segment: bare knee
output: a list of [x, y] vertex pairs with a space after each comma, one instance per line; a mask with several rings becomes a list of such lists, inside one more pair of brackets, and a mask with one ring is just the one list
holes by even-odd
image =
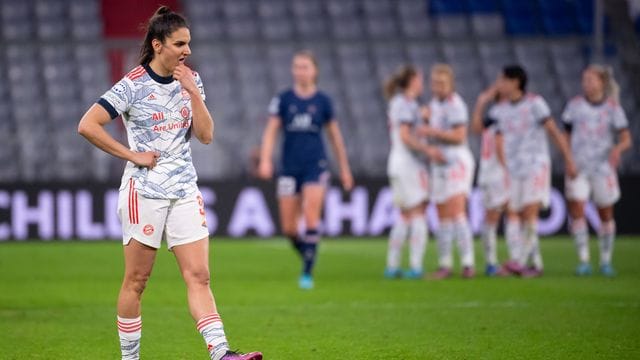
[[147, 272], [132, 272], [127, 274], [126, 273], [123, 283], [123, 289], [136, 293], [139, 297], [141, 295], [146, 287], [146, 285], [151, 274]]
[[210, 273], [208, 269], [203, 267], [204, 268], [190, 269], [183, 271], [183, 277], [187, 286], [190, 287], [210, 287]]

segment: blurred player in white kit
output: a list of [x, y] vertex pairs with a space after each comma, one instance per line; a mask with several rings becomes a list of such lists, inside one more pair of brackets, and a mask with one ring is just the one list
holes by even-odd
[[590, 199], [596, 204], [601, 223], [599, 231], [600, 255], [600, 272], [606, 276], [614, 276], [615, 272], [611, 264], [615, 233], [615, 224], [613, 207], [620, 197], [620, 191], [616, 171], [622, 153], [631, 147], [631, 136], [628, 126], [628, 121], [622, 108], [619, 103], [619, 89], [611, 71], [599, 65], [591, 65], [583, 72], [582, 79], [583, 94], [575, 97], [567, 105], [562, 116], [566, 135], [571, 145], [571, 150], [576, 162], [578, 174], [573, 180], [569, 176], [565, 181], [565, 191], [571, 219], [570, 226], [578, 252], [579, 264], [576, 270], [576, 275], [583, 276], [591, 274], [589, 247], [589, 233], [584, 211], [585, 203]]
[[550, 199], [550, 186], [551, 164], [547, 136], [549, 135], [561, 152], [564, 159], [566, 173], [569, 178], [575, 178], [577, 171], [567, 141], [553, 119], [548, 105], [541, 96], [526, 92], [527, 75], [524, 69], [517, 65], [505, 66], [497, 82], [499, 95], [503, 101], [491, 108], [488, 118], [498, 124], [496, 138], [497, 155], [509, 174], [509, 210], [518, 214], [522, 228], [519, 255], [519, 261], [506, 263], [502, 273], [510, 273], [528, 277], [537, 277], [543, 275], [543, 262], [540, 250], [537, 224], [540, 208], [548, 206]]
[[[416, 99], [423, 91], [423, 74], [413, 66], [403, 66], [387, 79], [384, 85], [385, 98], [389, 99], [388, 114], [391, 147], [387, 170], [392, 191], [394, 204], [400, 209], [400, 214], [390, 232], [385, 278], [403, 277], [412, 279], [421, 278], [423, 274], [423, 260], [428, 236], [425, 212], [429, 196], [427, 165], [424, 158], [425, 156], [435, 161], [443, 160], [438, 149], [423, 142], [416, 136], [416, 128], [422, 124], [424, 115]], [[410, 261], [410, 269], [404, 273], [400, 270], [402, 247], [409, 237]]]
[[432, 278], [443, 279], [451, 276], [453, 263], [452, 248], [454, 238], [456, 238], [461, 259], [462, 277], [469, 278], [475, 276], [473, 239], [466, 212], [466, 203], [471, 190], [475, 165], [473, 157], [467, 143], [467, 126], [469, 119], [467, 106], [455, 89], [454, 73], [452, 68], [445, 64], [435, 64], [431, 70], [431, 89], [433, 97], [429, 104], [429, 117], [428, 124], [420, 128], [420, 134], [427, 137], [442, 153], [445, 162], [431, 164], [431, 199], [437, 206], [439, 221], [439, 226], [437, 238], [439, 257], [439, 268]]
[[[497, 237], [497, 230], [502, 213], [506, 211], [509, 198], [509, 179], [508, 174], [498, 159], [495, 138], [497, 130], [497, 122], [484, 115], [489, 104], [494, 105], [500, 103], [497, 84], [493, 84], [478, 96], [472, 115], [471, 127], [474, 132], [481, 135], [480, 161], [477, 181], [482, 193], [482, 200], [485, 211], [484, 218], [484, 225], [482, 231], [482, 238], [486, 261], [485, 275], [492, 276], [498, 274]], [[509, 211], [505, 226], [505, 234], [510, 262], [517, 262], [519, 258], [520, 225], [518, 216]]]

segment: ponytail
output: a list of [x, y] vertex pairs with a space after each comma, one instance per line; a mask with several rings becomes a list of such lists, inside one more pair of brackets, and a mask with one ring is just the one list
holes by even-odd
[[414, 66], [410, 65], [403, 65], [396, 70], [391, 76], [386, 79], [383, 85], [383, 94], [385, 99], [389, 99], [395, 95], [397, 91], [407, 89], [411, 80], [418, 74], [418, 70]]
[[619, 104], [620, 98], [620, 87], [615, 78], [613, 72], [613, 68], [609, 66], [605, 71], [605, 94], [614, 100]]
[[164, 43], [165, 39], [178, 29], [183, 28], [189, 28], [186, 19], [181, 15], [172, 11], [168, 6], [160, 6], [148, 21], [146, 28], [146, 35], [140, 51], [139, 63], [142, 65], [147, 64], [154, 58], [155, 53], [151, 42], [156, 39], [163, 43]]

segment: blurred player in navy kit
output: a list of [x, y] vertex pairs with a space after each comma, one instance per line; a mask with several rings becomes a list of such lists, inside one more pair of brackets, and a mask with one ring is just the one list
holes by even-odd
[[[272, 158], [275, 142], [279, 131], [283, 133], [282, 157], [277, 182], [277, 192], [282, 232], [288, 237], [303, 260], [302, 274], [299, 280], [299, 286], [304, 289], [310, 289], [314, 286], [312, 272], [315, 263], [318, 243], [320, 238], [318, 228], [324, 200], [325, 192], [329, 179], [329, 166], [323, 143], [322, 132], [326, 129], [338, 162], [342, 186], [348, 192], [353, 186], [353, 179], [347, 157], [342, 136], [334, 115], [331, 98], [317, 88], [318, 65], [315, 56], [309, 51], [300, 51], [294, 55], [292, 62], [293, 87], [282, 92], [272, 99], [269, 108], [269, 119], [263, 135], [258, 173], [262, 179], [271, 179], [274, 173], [274, 167]], [[302, 216], [305, 224], [305, 234], [301, 237], [298, 231], [298, 223]]]

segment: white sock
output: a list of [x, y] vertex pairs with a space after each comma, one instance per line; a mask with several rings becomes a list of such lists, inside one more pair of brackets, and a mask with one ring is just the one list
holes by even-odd
[[454, 224], [455, 234], [461, 259], [461, 265], [464, 267], [473, 267], [475, 262], [474, 255], [474, 249], [473, 238], [469, 224], [465, 215], [462, 216], [457, 218]]
[[521, 246], [522, 242], [521, 240], [520, 221], [517, 219], [508, 219], [505, 226], [505, 235], [509, 256], [509, 260], [514, 261], [519, 261], [520, 259]]
[[224, 331], [222, 321], [218, 313], [213, 313], [203, 317], [197, 322], [196, 327], [203, 337], [210, 355], [210, 360], [220, 360], [226, 353], [229, 349], [228, 343]]
[[482, 236], [485, 254], [485, 257], [487, 265], [496, 265], [498, 261], [497, 260], [497, 225], [493, 224], [485, 223], [484, 226]]
[[387, 269], [394, 270], [399, 269], [401, 261], [402, 249], [409, 232], [409, 226], [403, 219], [399, 218], [393, 226], [390, 232], [389, 237], [387, 260]]
[[437, 236], [439, 266], [443, 268], [452, 269], [452, 244], [454, 233], [454, 227], [452, 221], [442, 221], [440, 225]]
[[140, 345], [142, 321], [140, 315], [136, 318], [123, 318], [117, 315], [117, 324], [121, 350], [122, 360], [138, 360], [140, 357]]
[[588, 227], [585, 218], [580, 218], [578, 219], [572, 219], [570, 226], [572, 235], [573, 234], [576, 247], [578, 253], [579, 261], [582, 263], [587, 263], [590, 261], [589, 246], [589, 238]]
[[602, 223], [599, 233], [600, 251], [600, 265], [607, 265], [611, 263], [616, 231], [616, 226], [614, 220], [610, 220]]
[[413, 271], [421, 272], [423, 268], [423, 261], [428, 239], [427, 223], [425, 217], [419, 216], [421, 217], [414, 217], [411, 221], [410, 249], [410, 266]]
[[535, 268], [540, 270], [543, 268], [543, 264], [542, 257], [540, 252], [539, 243], [539, 238], [537, 232], [537, 222], [525, 223], [522, 233], [523, 244], [522, 249], [520, 260], [520, 265], [526, 266], [529, 262], [531, 260]]

